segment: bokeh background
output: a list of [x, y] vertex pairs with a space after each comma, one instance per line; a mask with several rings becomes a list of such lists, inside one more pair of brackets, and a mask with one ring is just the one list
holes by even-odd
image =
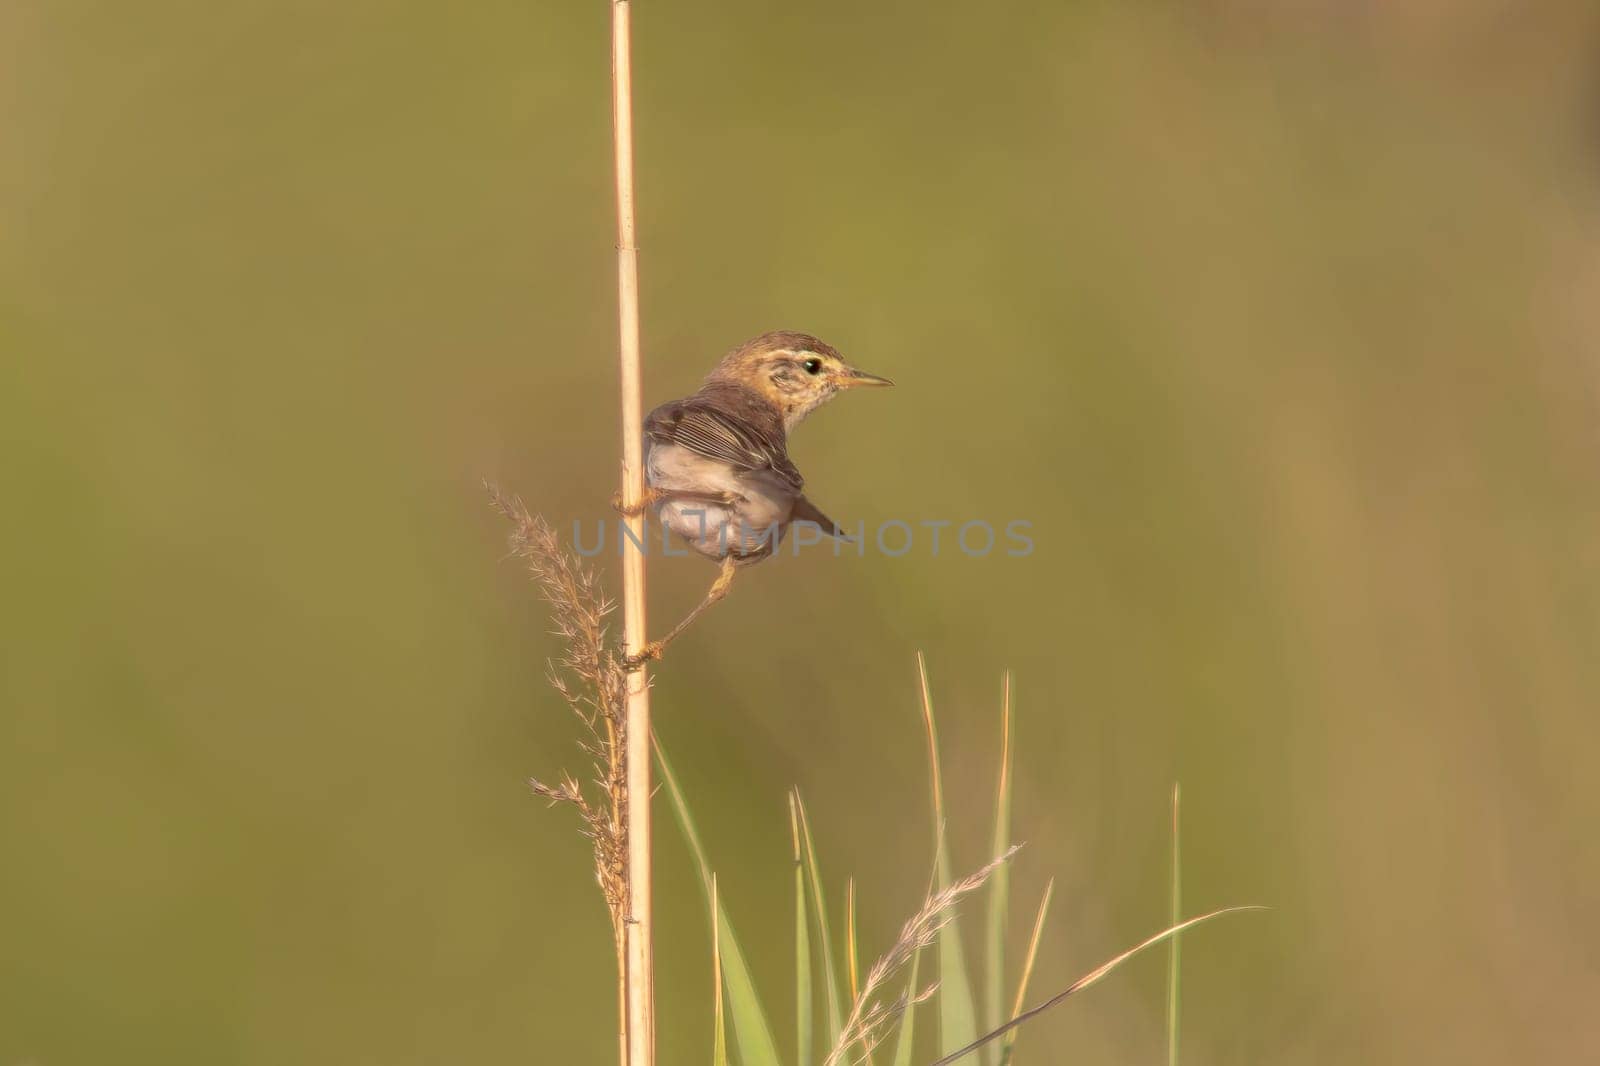
[[[844, 521], [1031, 520], [1031, 557], [801, 555], [755, 569], [658, 672], [655, 706], [782, 1035], [792, 1013], [786, 788], [805, 790], [836, 903], [847, 873], [860, 884], [863, 951], [875, 954], [920, 898], [931, 856], [913, 653], [927, 651], [943, 726], [958, 868], [984, 860], [1002, 670], [1016, 671], [1018, 747], [1016, 909], [1028, 915], [1049, 876], [1058, 892], [1034, 989], [1051, 991], [1158, 926], [1165, 915], [1168, 790], [1183, 781], [1188, 904], [1268, 903], [1185, 940], [1185, 1062], [1588, 1062], [1600, 1058], [1600, 786], [1592, 772], [1600, 739], [1600, 299], [1600, 19], [1584, 2], [827, 3], [640, 3], [635, 35], [647, 402], [684, 394], [725, 347], [769, 327], [810, 329], [900, 388], [841, 400], [802, 427], [793, 448], [822, 505]], [[618, 466], [606, 4], [21, 1], [0, 8], [6, 75], [0, 82], [0, 530], [0, 1064], [609, 1062], [616, 1045], [608, 926], [573, 819], [530, 798], [525, 778], [581, 767], [567, 715], [542, 679], [547, 621], [478, 485], [495, 477], [559, 524], [603, 518]], [[691, 866], [660, 808], [660, 1044], [666, 1066], [709, 1061], [709, 936]], [[1153, 1062], [1162, 1055], [1163, 961], [1145, 958], [1025, 1032], [1020, 1062]], [[713, 569], [679, 558], [652, 569], [655, 628], [695, 601]]]

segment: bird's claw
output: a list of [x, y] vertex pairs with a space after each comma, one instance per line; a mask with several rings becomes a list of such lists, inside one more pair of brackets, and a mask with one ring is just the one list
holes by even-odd
[[610, 499], [611, 506], [618, 512], [626, 517], [636, 517], [644, 512], [654, 500], [653, 491], [647, 487], [644, 495], [636, 504], [630, 507], [625, 501], [623, 494], [620, 490], [613, 492]]
[[647, 641], [638, 651], [623, 658], [624, 669], [631, 672], [642, 668], [645, 663], [653, 660], [658, 661], [662, 658], [662, 654], [665, 644], [661, 641]]

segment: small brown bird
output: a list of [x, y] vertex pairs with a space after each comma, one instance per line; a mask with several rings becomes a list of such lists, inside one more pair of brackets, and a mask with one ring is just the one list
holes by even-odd
[[803, 477], [787, 454], [787, 433], [811, 412], [842, 390], [856, 387], [892, 385], [890, 380], [850, 367], [833, 347], [806, 333], [777, 331], [761, 335], [727, 352], [694, 395], [658, 406], [645, 418], [645, 471], [648, 487], [637, 511], [654, 505], [659, 519], [702, 555], [721, 561], [722, 570], [702, 603], [661, 639], [650, 642], [629, 660], [630, 667], [661, 656], [662, 650], [704, 611], [725, 596], [737, 569], [773, 555], [793, 521], [811, 521], [831, 535], [845, 539], [838, 526], [805, 497]]

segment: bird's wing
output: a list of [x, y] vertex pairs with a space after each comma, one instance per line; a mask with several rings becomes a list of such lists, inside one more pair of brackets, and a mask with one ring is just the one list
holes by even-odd
[[784, 441], [771, 437], [756, 427], [712, 405], [697, 403], [692, 399], [667, 403], [652, 411], [645, 421], [646, 436], [652, 441], [679, 445], [703, 456], [724, 462], [741, 471], [770, 470], [797, 492], [803, 487], [803, 478], [786, 453]]

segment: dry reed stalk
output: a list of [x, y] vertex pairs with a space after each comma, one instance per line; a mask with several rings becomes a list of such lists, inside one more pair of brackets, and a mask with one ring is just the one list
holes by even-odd
[[[622, 456], [622, 499], [626, 508], [635, 508], [643, 498], [641, 369], [633, 154], [630, 7], [628, 0], [612, 0], [612, 88], [617, 220], [617, 266]], [[627, 861], [626, 982], [626, 1066], [654, 1066], [653, 932], [651, 883], [652, 853], [650, 810], [651, 739], [648, 679], [643, 668], [628, 671], [626, 686]], [[623, 635], [625, 652], [632, 656], [646, 644], [645, 563], [643, 550], [624, 551]], [[643, 544], [644, 520], [640, 513], [625, 519], [636, 544]]]
[[[909, 987], [894, 1000], [886, 1002], [878, 997], [884, 987], [918, 952], [936, 943], [938, 934], [953, 917], [955, 908], [962, 898], [982, 887], [996, 871], [1020, 849], [1014, 846], [966, 878], [928, 896], [921, 908], [904, 925], [896, 941], [887, 952], [876, 960], [868, 972], [837, 1040], [823, 1066], [839, 1066], [863, 1060], [884, 1037], [889, 1023], [900, 1016], [911, 1003], [923, 1001], [933, 994], [937, 986], [931, 985], [921, 990]], [[855, 1060], [848, 1059], [852, 1047], [860, 1045]]]

